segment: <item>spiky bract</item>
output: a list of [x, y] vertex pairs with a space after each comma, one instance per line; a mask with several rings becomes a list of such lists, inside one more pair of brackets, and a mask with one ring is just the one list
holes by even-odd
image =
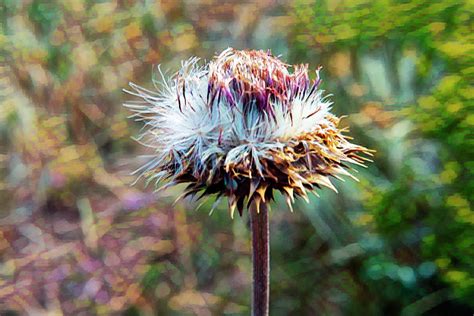
[[335, 190], [329, 178], [344, 175], [350, 176], [348, 163], [362, 165], [366, 159], [359, 154], [370, 154], [370, 150], [351, 143], [338, 127], [339, 119], [329, 112], [331, 103], [318, 88], [320, 82], [318, 69], [316, 80], [310, 82], [307, 65], [294, 66], [294, 71], [290, 72], [291, 67], [269, 53], [262, 51], [240, 51], [229, 48], [203, 66], [199, 66], [197, 57], [183, 62], [181, 70], [171, 79], [167, 79], [161, 72], [162, 80], [155, 83], [156, 92], [131, 84], [133, 91], [127, 91], [141, 100], [125, 104], [134, 111], [136, 119], [145, 122], [145, 130], [138, 140], [155, 150], [151, 160], [137, 171], [157, 184], [163, 182], [165, 187], [180, 183], [189, 183], [183, 195], [192, 195], [200, 193], [202, 197], [212, 194], [228, 198], [229, 207], [232, 217], [236, 207], [242, 215], [245, 203], [254, 202], [258, 205], [273, 199], [274, 189], [285, 194], [290, 209], [296, 195], [307, 199], [307, 190], [314, 190], [325, 186]]

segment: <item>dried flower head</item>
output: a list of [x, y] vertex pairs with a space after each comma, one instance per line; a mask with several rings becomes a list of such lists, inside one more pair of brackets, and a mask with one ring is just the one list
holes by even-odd
[[125, 104], [134, 111], [136, 119], [145, 123], [145, 131], [138, 140], [156, 151], [151, 160], [137, 171], [150, 180], [157, 183], [165, 182], [164, 187], [180, 183], [189, 183], [183, 196], [201, 193], [200, 197], [217, 194], [218, 198], [227, 197], [232, 217], [236, 207], [241, 215], [246, 202], [259, 205], [273, 199], [274, 189], [286, 196], [287, 202], [291, 209], [295, 195], [307, 199], [307, 190], [314, 192], [323, 186], [336, 190], [329, 178], [344, 175], [350, 176], [348, 163], [362, 165], [366, 159], [359, 154], [371, 154], [369, 149], [351, 143], [338, 127], [339, 119], [329, 112], [332, 104], [319, 88], [320, 81], [318, 68], [316, 80], [309, 80], [307, 65], [290, 66], [265, 51], [241, 51], [228, 48], [205, 66], [199, 66], [197, 57], [183, 62], [181, 70], [171, 79], [166, 79], [161, 71], [162, 81], [154, 84], [158, 91], [153, 92], [131, 83], [132, 91], [126, 91], [142, 100]]

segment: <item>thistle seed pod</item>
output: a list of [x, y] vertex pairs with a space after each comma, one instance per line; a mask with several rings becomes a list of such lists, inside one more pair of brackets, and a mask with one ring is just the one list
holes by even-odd
[[132, 91], [126, 91], [140, 99], [126, 104], [134, 113], [135, 119], [144, 123], [144, 131], [137, 140], [155, 150], [150, 161], [136, 171], [150, 181], [163, 184], [162, 188], [181, 183], [189, 184], [182, 196], [199, 195], [199, 199], [215, 193], [219, 198], [227, 196], [231, 217], [236, 209], [242, 214], [244, 207], [253, 202], [257, 206], [273, 199], [275, 189], [285, 196], [290, 209], [295, 197], [299, 196], [307, 200], [307, 192], [319, 189], [323, 186], [336, 190], [330, 179], [351, 176], [349, 164], [363, 165], [364, 161], [371, 161], [363, 156], [371, 154], [371, 150], [351, 143], [344, 130], [338, 128], [339, 119], [330, 113], [331, 102], [320, 89], [319, 68], [316, 80], [310, 81], [307, 65], [289, 66], [266, 51], [241, 51], [229, 48], [202, 67], [198, 58], [192, 58], [183, 62], [180, 70], [171, 78], [166, 78], [160, 70], [162, 80], [154, 83], [157, 91], [151, 91], [131, 83]]

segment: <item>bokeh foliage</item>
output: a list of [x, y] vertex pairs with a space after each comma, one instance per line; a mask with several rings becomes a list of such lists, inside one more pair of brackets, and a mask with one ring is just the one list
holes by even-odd
[[332, 93], [335, 113], [350, 114], [344, 123], [350, 126], [358, 143], [377, 150], [374, 163], [360, 173], [361, 182], [338, 184], [339, 194], [324, 191], [308, 205], [299, 203], [292, 214], [279, 202], [271, 213], [272, 246], [271, 315], [363, 315], [472, 314], [474, 293], [473, 142], [472, 131], [474, 123], [472, 95], [473, 59], [472, 1], [385, 0], [263, 1], [93, 1], [81, 0], [27, 1], [3, 0], [0, 10], [0, 201], [0, 310], [21, 313], [105, 314], [124, 313], [132, 315], [249, 314], [250, 277], [250, 247], [246, 216], [231, 221], [223, 206], [208, 216], [212, 200], [194, 212], [195, 203], [172, 204], [180, 189], [154, 195], [151, 188], [128, 185], [135, 179], [128, 174], [144, 161], [139, 156], [147, 151], [130, 139], [140, 128], [127, 119], [122, 90], [130, 80], [151, 88], [152, 65], [160, 64], [175, 70], [180, 60], [194, 54], [208, 58], [228, 45], [238, 48], [269, 48], [294, 63], [308, 62], [313, 69], [323, 64], [323, 88]]
[[[296, 0], [294, 14], [296, 22], [290, 41], [293, 45], [293, 59], [334, 60], [333, 83], [339, 80], [338, 89], [345, 93], [335, 93], [342, 98], [338, 103], [351, 103], [370, 115], [370, 119], [382, 125], [380, 131], [366, 130], [367, 125], [360, 122], [373, 145], [379, 152], [376, 159], [378, 170], [374, 179], [364, 186], [362, 202], [366, 211], [360, 224], [382, 237], [384, 247], [363, 261], [362, 273], [366, 273], [369, 286], [375, 291], [385, 292], [376, 303], [378, 309], [403, 301], [419, 298], [418, 302], [406, 308], [403, 312], [412, 313], [451, 300], [474, 306], [474, 214], [472, 210], [473, 171], [473, 113], [472, 88], [474, 53], [472, 21], [473, 3], [469, 1], [363, 1], [323, 1], [316, 3]], [[385, 77], [378, 84], [366, 76], [377, 75], [377, 71]], [[340, 53], [348, 60], [345, 64], [336, 58]], [[366, 91], [359, 91], [358, 86], [368, 82]], [[388, 118], [395, 120], [386, 126]], [[399, 290], [389, 290], [397, 285]], [[351, 70], [339, 69], [346, 66]], [[381, 94], [378, 88], [387, 92]], [[372, 69], [366, 65], [372, 63]]]

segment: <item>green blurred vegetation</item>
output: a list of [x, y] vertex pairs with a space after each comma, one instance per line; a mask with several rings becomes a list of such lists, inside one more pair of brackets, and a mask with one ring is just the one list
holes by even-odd
[[[474, 56], [472, 13], [474, 8], [473, 1], [323, 1], [313, 5], [305, 1], [296, 1], [293, 14], [296, 22], [290, 41], [293, 45], [293, 59], [321, 60], [332, 67], [328, 81], [334, 82], [336, 104], [350, 104], [369, 117], [353, 119], [372, 146], [378, 150], [376, 161], [377, 170], [373, 170], [371, 180], [363, 181], [361, 226], [378, 235], [382, 245], [361, 262], [361, 272], [370, 291], [379, 294], [376, 301], [368, 302], [367, 307], [376, 314], [389, 312], [413, 314], [429, 310], [439, 304], [452, 312], [456, 310], [467, 312], [474, 302], [474, 215], [472, 208], [473, 176], [473, 91], [472, 87]], [[369, 123], [380, 125], [375, 130]]]
[[225, 47], [271, 49], [293, 63], [309, 63], [313, 69], [323, 64], [323, 88], [333, 95], [335, 113], [351, 115], [343, 121], [352, 128], [356, 143], [378, 150], [373, 164], [359, 174], [360, 183], [349, 181], [338, 185], [340, 194], [324, 191], [309, 204], [299, 203], [292, 214], [279, 202], [271, 212], [271, 315], [472, 315], [474, 296], [474, 213], [472, 209], [473, 175], [473, 28], [473, 1], [324, 0], [264, 1], [95, 1], [82, 0], [28, 1], [3, 0], [0, 10], [0, 197], [0, 312], [76, 314], [179, 315], [248, 314], [250, 302], [250, 247], [246, 216], [231, 221], [223, 205], [208, 217], [211, 200], [196, 212], [193, 202], [172, 203], [180, 188], [156, 195], [140, 183], [132, 188], [133, 177], [128, 174], [144, 161], [139, 156], [148, 152], [131, 139], [140, 128], [128, 119], [121, 90], [130, 80], [151, 88], [152, 66], [160, 63], [172, 70], [178, 68], [180, 60], [195, 54], [207, 59]]

